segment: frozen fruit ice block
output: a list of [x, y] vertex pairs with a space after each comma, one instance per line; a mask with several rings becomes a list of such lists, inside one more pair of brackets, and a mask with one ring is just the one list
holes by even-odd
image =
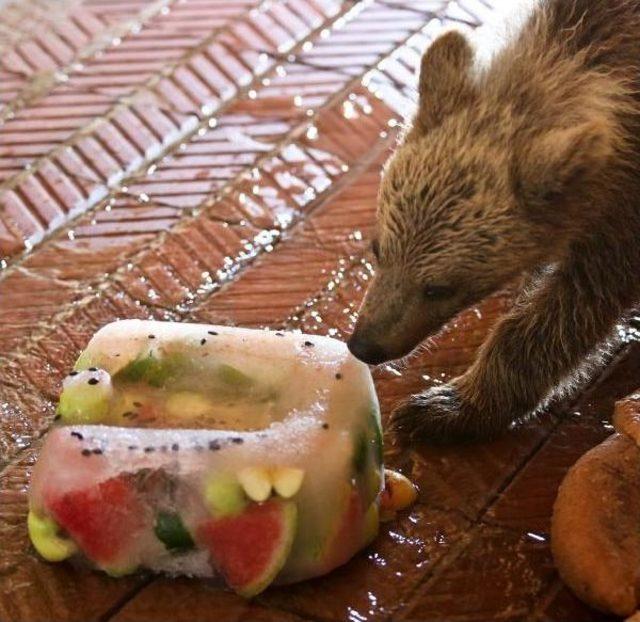
[[382, 479], [382, 448], [379, 407], [369, 369], [350, 355], [344, 343], [326, 337], [215, 326], [133, 320], [111, 323], [96, 333], [64, 382], [57, 413], [58, 425], [48, 434], [34, 471], [30, 491], [29, 531], [35, 548], [50, 562], [77, 556], [116, 576], [142, 568], [203, 576], [220, 576], [237, 592], [251, 597], [273, 582], [292, 582], [325, 573], [348, 560], [376, 535]]

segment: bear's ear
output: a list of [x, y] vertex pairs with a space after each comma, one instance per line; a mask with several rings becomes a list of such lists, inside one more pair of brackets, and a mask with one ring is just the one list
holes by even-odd
[[526, 207], [541, 207], [555, 204], [585, 182], [602, 168], [613, 154], [616, 148], [616, 141], [612, 129], [607, 123], [596, 121], [588, 121], [569, 128], [556, 128], [531, 138], [518, 141], [514, 158], [513, 181], [518, 198], [523, 201]]
[[425, 133], [441, 124], [446, 117], [471, 103], [476, 96], [470, 73], [474, 58], [473, 49], [464, 35], [457, 31], [451, 31], [437, 38], [422, 57], [419, 80], [419, 103], [413, 129], [416, 134]]

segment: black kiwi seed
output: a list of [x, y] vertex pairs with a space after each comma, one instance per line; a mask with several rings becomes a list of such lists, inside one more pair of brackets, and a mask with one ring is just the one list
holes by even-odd
[[88, 449], [83, 449], [81, 452], [82, 455], [86, 457], [90, 456], [92, 452]]
[[95, 378], [92, 378], [88, 380], [88, 384], [93, 386], [98, 384], [99, 383], [99, 379]]
[[148, 337], [150, 339], [155, 339], [156, 337], [155, 335], [151, 334], [149, 334]]
[[100, 455], [103, 453], [102, 449], [96, 448], [97, 449], [93, 449], [93, 454]]
[[244, 441], [244, 439], [240, 437], [235, 437], [231, 439], [231, 442], [235, 444], [242, 444]]
[[72, 371], [67, 375], [72, 377], [78, 375], [79, 373], [79, 371], [75, 370], [73, 371]]
[[82, 434], [78, 432], [74, 431], [73, 431], [69, 434], [73, 437], [75, 437], [79, 440], [83, 440], [84, 438]]
[[56, 414], [53, 419], [55, 421], [57, 421], [61, 419], [62, 415], [60, 414]]
[[99, 369], [95, 367], [92, 367], [88, 368], [88, 371], [95, 372], [99, 371], [97, 370]]
[[171, 450], [174, 451], [174, 452], [179, 450], [179, 445], [176, 443], [174, 443], [173, 445], [172, 443]]
[[304, 345], [308, 347], [313, 347], [314, 345], [314, 343], [310, 341], [306, 341], [305, 340]]
[[325, 422], [325, 423], [322, 424], [322, 428], [326, 430], [327, 429], [329, 429], [329, 424]]
[[149, 447], [145, 447], [144, 450], [145, 453], [151, 453], [155, 451], [155, 448], [150, 446]]
[[205, 345], [207, 340], [204, 338], [202, 339], [201, 339], [200, 343], [201, 345]]
[[220, 449], [221, 448], [220, 444], [217, 440], [213, 440], [209, 442], [209, 450], [214, 451], [216, 451]]
[[276, 332], [275, 335], [279, 337], [283, 337], [285, 336], [284, 333], [280, 332]]
[[335, 376], [336, 379], [338, 380], [342, 379], [342, 374], [340, 373], [336, 373]]
[[213, 336], [217, 336], [219, 333], [215, 331], [208, 331], [208, 334]]

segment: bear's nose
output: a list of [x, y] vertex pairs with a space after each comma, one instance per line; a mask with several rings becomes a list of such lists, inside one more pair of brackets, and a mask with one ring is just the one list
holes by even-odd
[[347, 344], [350, 351], [355, 357], [364, 362], [373, 365], [378, 365], [390, 359], [389, 355], [381, 346], [373, 342], [363, 339], [356, 333], [349, 340]]

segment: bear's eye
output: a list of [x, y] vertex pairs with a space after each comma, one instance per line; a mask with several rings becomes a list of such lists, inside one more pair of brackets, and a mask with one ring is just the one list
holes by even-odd
[[374, 255], [377, 261], [379, 261], [380, 257], [380, 250], [379, 243], [377, 239], [374, 239], [371, 244], [371, 248]]
[[424, 286], [422, 290], [423, 297], [430, 300], [441, 300], [449, 298], [453, 296], [455, 292], [454, 288], [449, 286], [437, 285], [433, 285], [429, 284]]

